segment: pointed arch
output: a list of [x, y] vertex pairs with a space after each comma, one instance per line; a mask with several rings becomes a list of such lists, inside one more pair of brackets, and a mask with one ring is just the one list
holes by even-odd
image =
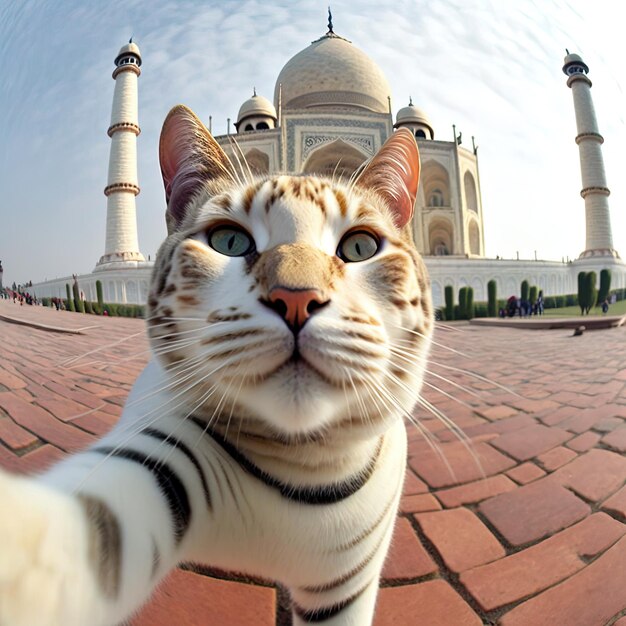
[[473, 213], [478, 213], [478, 207], [477, 194], [476, 187], [473, 175], [467, 170], [464, 176], [464, 185], [466, 205], [469, 210], [475, 212]]
[[445, 256], [454, 254], [453, 246], [454, 238], [454, 229], [452, 224], [448, 219], [439, 218], [430, 222], [428, 229], [429, 254], [433, 256]]
[[421, 184], [423, 188], [425, 202], [427, 207], [450, 207], [450, 181], [448, 172], [445, 167], [432, 159], [423, 164], [421, 172]]
[[250, 168], [254, 174], [264, 174], [269, 173], [269, 156], [263, 152], [255, 148], [254, 148], [245, 153], [245, 158]]
[[330, 176], [335, 175], [349, 177], [367, 160], [367, 156], [353, 146], [340, 139], [336, 140], [317, 149], [309, 156], [302, 169], [303, 173], [309, 173], [322, 174]]

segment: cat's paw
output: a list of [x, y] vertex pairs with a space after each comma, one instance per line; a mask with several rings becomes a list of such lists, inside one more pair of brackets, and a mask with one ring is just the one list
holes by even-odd
[[84, 626], [100, 623], [93, 614], [98, 610], [98, 596], [93, 573], [88, 562], [88, 536], [86, 520], [78, 501], [70, 496], [57, 492], [30, 479], [0, 472], [0, 626]]

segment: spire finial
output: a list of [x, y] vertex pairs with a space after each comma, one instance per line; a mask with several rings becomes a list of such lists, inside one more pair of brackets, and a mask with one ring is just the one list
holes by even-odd
[[570, 53], [568, 49], [566, 47], [566, 54], [569, 55]]
[[253, 97], [256, 97], [257, 95], [256, 88], [254, 85], [253, 90]]
[[412, 97], [413, 96], [410, 96], [409, 101], [409, 106], [413, 106]]
[[129, 40], [129, 44], [133, 43], [133, 37], [132, 34]]
[[332, 14], [330, 6], [328, 6], [328, 33], [326, 34], [334, 34], [332, 18]]

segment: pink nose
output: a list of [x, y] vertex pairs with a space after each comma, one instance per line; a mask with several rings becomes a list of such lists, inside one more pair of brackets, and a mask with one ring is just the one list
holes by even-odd
[[292, 331], [296, 333], [300, 330], [308, 319], [319, 309], [328, 304], [328, 301], [323, 301], [321, 294], [316, 290], [312, 289], [302, 290], [294, 290], [283, 288], [273, 288], [269, 294], [269, 306], [279, 314], [285, 321]]

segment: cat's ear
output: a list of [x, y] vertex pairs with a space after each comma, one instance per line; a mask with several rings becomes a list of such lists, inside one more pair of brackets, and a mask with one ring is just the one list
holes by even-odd
[[405, 226], [412, 218], [419, 180], [420, 164], [418, 148], [413, 134], [407, 128], [401, 128], [396, 131], [385, 143], [371, 161], [367, 164], [357, 180], [357, 184], [362, 187], [371, 189], [386, 199], [393, 214], [396, 226], [401, 227]]
[[188, 108], [183, 105], [178, 105], [171, 110], [165, 119], [160, 138], [159, 156], [167, 203], [166, 220], [169, 234], [173, 233], [180, 225], [185, 216], [185, 211], [190, 200], [203, 186], [208, 181], [218, 178], [232, 176], [232, 167], [227, 156], [195, 114]]

